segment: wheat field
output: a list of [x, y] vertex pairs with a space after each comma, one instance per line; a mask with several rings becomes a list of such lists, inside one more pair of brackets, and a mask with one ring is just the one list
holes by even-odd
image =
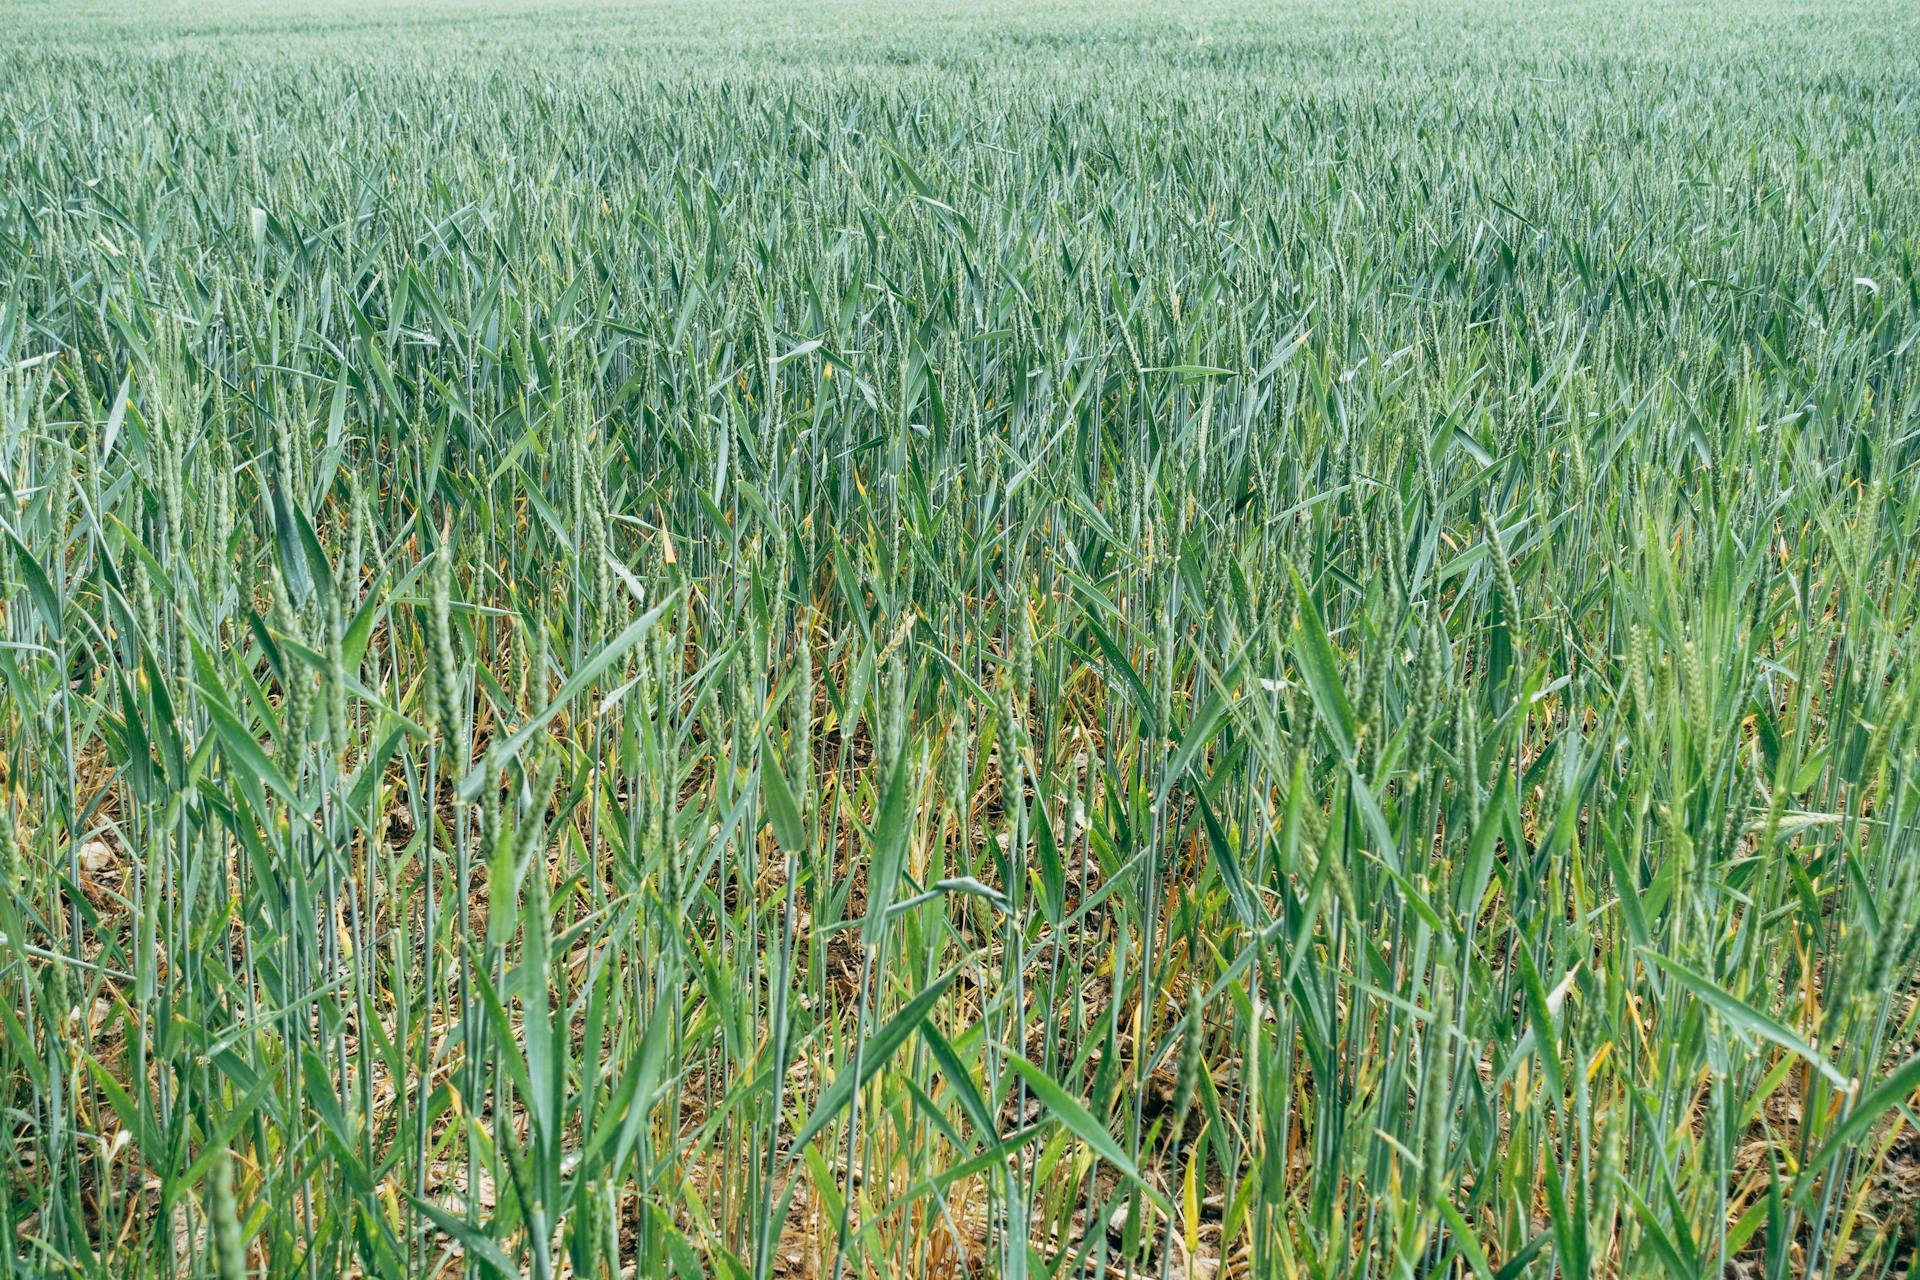
[[1920, 8], [1887, 0], [1353, 0], [1037, 0], [615, 0], [513, 5], [504, 0], [0, 0], [0, 1264], [7, 1276], [118, 1277], [1527, 1278], [1908, 1277], [1920, 1242]]

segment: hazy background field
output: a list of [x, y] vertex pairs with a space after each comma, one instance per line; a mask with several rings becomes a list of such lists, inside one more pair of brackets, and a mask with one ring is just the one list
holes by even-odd
[[1920, 587], [1920, 6], [1906, 3], [855, 3], [11, 3], [0, 12], [0, 1201], [6, 1275], [346, 1276], [1897, 1277], [1912, 1267], [1920, 1208], [1916, 618]]

